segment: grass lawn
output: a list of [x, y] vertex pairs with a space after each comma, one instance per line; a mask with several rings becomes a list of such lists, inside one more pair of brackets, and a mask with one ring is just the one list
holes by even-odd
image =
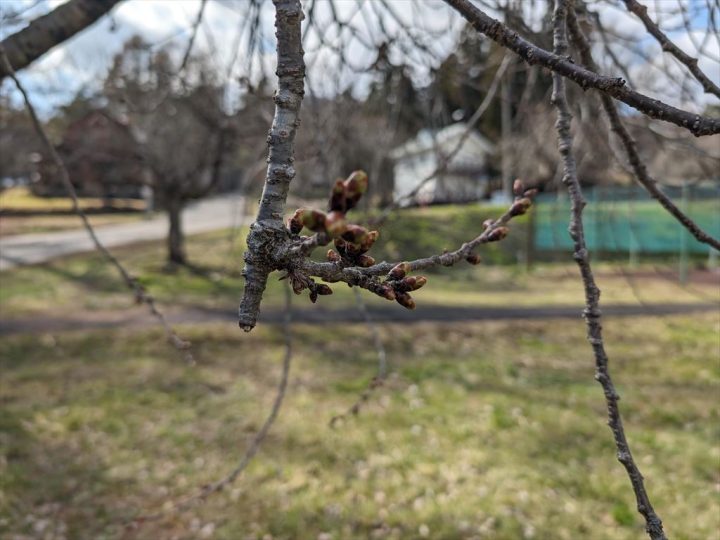
[[[638, 539], [645, 535], [625, 472], [617, 460], [582, 321], [564, 320], [394, 324], [380, 328], [393, 373], [358, 415], [331, 430], [329, 420], [352, 405], [375, 373], [376, 358], [366, 326], [359, 324], [303, 325], [300, 314], [293, 330], [295, 353], [286, 403], [263, 448], [244, 475], [231, 488], [193, 509], [128, 532], [122, 525], [127, 519], [156, 510], [229, 472], [263, 421], [273, 399], [283, 353], [281, 329], [264, 324], [245, 335], [231, 322], [179, 326], [178, 333], [192, 342], [197, 366], [184, 365], [158, 329], [127, 328], [2, 336], [0, 350], [0, 538], [107, 539], [367, 539]], [[608, 318], [603, 325], [629, 439], [657, 510], [672, 539], [711, 538], [720, 528], [719, 318], [717, 312], [673, 317]], [[430, 272], [428, 285], [416, 294], [417, 303], [491, 306], [581, 304], [582, 294], [574, 265], [541, 265], [529, 273], [509, 264], [522, 237], [522, 222], [505, 242], [482, 249], [486, 264]], [[189, 238], [188, 256], [203, 269], [165, 272], [162, 242], [152, 242], [113, 250], [167, 310], [199, 305], [235, 311], [242, 287], [240, 273], [244, 231], [221, 231]], [[133, 301], [111, 269], [95, 254], [85, 254], [0, 274], [0, 313], [3, 318], [79, 315], [129, 308]], [[420, 209], [390, 220], [374, 253], [377, 258], [408, 258], [456, 247], [477, 229], [489, 210], [476, 207], [463, 210]], [[628, 279], [607, 262], [596, 268], [605, 303], [707, 302], [720, 300], [717, 280], [683, 287], [643, 266], [641, 275]], [[354, 304], [350, 288], [334, 284], [335, 294], [320, 300], [327, 309]], [[265, 307], [282, 305], [281, 283], [271, 277]], [[305, 296], [293, 299], [297, 308], [313, 309]], [[365, 294], [369, 302], [402, 308]]]
[[[285, 407], [259, 455], [233, 487], [185, 513], [144, 525], [139, 531], [125, 532], [121, 523], [139, 513], [158, 511], [174, 497], [183, 497], [228, 472], [267, 414], [279, 373], [282, 337], [279, 328], [264, 326], [245, 336], [232, 325], [201, 325], [180, 329], [193, 341], [199, 364], [190, 368], [181, 363], [157, 330], [124, 330], [5, 337], [0, 344], [2, 414], [0, 418], [0, 536], [4, 538], [295, 539], [437, 538], [639, 539], [645, 535], [625, 472], [617, 461], [581, 321], [390, 325], [382, 329], [393, 373], [387, 385], [376, 392], [361, 413], [332, 430], [327, 421], [353, 403], [374, 372], [376, 360], [364, 326], [295, 327], [295, 355]], [[672, 539], [713, 538], [720, 526], [718, 316], [706, 315], [610, 320], [605, 323], [610, 356], [630, 441], [653, 501]]]

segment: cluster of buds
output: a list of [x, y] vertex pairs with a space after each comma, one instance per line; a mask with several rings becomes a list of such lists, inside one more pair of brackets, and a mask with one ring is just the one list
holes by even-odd
[[[287, 222], [287, 227], [291, 234], [297, 235], [305, 228], [318, 234], [319, 243], [324, 245], [333, 240], [334, 249], [329, 249], [326, 256], [329, 261], [349, 266], [369, 267], [375, 264], [375, 259], [367, 253], [379, 237], [379, 232], [348, 222], [345, 214], [357, 205], [359, 201], [368, 188], [368, 175], [363, 171], [354, 171], [346, 180], [338, 179], [332, 187], [327, 213], [318, 210], [302, 208], [297, 210]], [[313, 288], [307, 282], [300, 290], [307, 287], [311, 292], [311, 301], [313, 296]], [[318, 292], [318, 294], [331, 294], [329, 293]]]
[[409, 292], [417, 290], [424, 286], [427, 282], [427, 278], [423, 276], [410, 276], [406, 275], [412, 270], [408, 262], [401, 262], [392, 268], [376, 292], [381, 296], [389, 300], [394, 300], [407, 309], [414, 309], [416, 306], [415, 302]]
[[289, 272], [287, 274], [280, 278], [280, 280], [289, 279], [294, 293], [298, 295], [306, 288], [310, 291], [309, 296], [312, 303], [316, 303], [318, 296], [332, 295], [333, 293], [332, 289], [327, 285], [322, 283], [318, 284], [312, 279], [299, 273]]

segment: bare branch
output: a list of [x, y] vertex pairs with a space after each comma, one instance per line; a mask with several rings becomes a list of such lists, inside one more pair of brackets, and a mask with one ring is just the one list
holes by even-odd
[[189, 40], [181, 63], [178, 72], [182, 73], [186, 66], [190, 56], [203, 16], [207, 2], [207, 0], [201, 0], [200, 8], [199, 8], [197, 16], [192, 28], [192, 32]]
[[[609, 96], [601, 93], [599, 97], [608, 118], [611, 128], [623, 145], [630, 165], [636, 179], [648, 192], [654, 198], [682, 225], [699, 241], [720, 250], [720, 242], [702, 229], [680, 209], [673, 202], [661, 189], [649, 173], [639, 154], [636, 142], [622, 123], [615, 104]], [[590, 69], [597, 71], [597, 66], [592, 56], [590, 46], [578, 23], [574, 10], [569, 10], [567, 14], [567, 20], [570, 37], [574, 45], [579, 51], [582, 63]]]
[[494, 19], [476, 7], [468, 0], [443, 0], [449, 5], [458, 11], [475, 29], [504, 47], [510, 49], [530, 64], [539, 64], [562, 76], [574, 81], [584, 89], [592, 88], [609, 95], [644, 113], [650, 117], [673, 123], [688, 130], [697, 136], [707, 135], [720, 133], [720, 119], [704, 117], [682, 110], [629, 89], [623, 79], [603, 76], [576, 65], [571, 60], [541, 48], [527, 41], [498, 20]]
[[267, 257], [288, 235], [281, 221], [290, 184], [295, 175], [294, 162], [294, 139], [299, 120], [299, 112], [304, 92], [304, 75], [305, 69], [301, 37], [301, 24], [303, 13], [299, 0], [273, 0], [276, 10], [277, 58], [278, 91], [275, 96], [275, 114], [268, 140], [269, 151], [267, 174], [256, 222], [251, 227], [247, 240], [248, 249], [245, 255], [246, 264], [244, 269], [245, 287], [239, 310], [239, 325], [247, 332], [255, 326], [268, 275], [275, 268], [268, 262], [274, 259]]
[[[92, 24], [99, 18], [111, 10], [120, 0], [70, 0], [45, 15], [34, 20], [24, 29], [4, 39], [2, 44], [10, 66], [16, 71], [23, 69], [55, 46], [63, 42]], [[13, 73], [5, 66], [0, 64], [0, 81]]]
[[668, 38], [668, 37], [648, 15], [647, 8], [636, 0], [623, 0], [628, 10], [637, 16], [643, 23], [648, 32], [656, 39], [661, 46], [663, 51], [669, 52], [672, 55], [679, 61], [684, 64], [702, 86], [705, 92], [720, 97], [720, 87], [713, 83], [699, 67], [697, 58], [692, 57], [684, 52]]
[[177, 349], [184, 352], [187, 363], [195, 363], [189, 350], [190, 343], [180, 338], [167, 321], [164, 315], [157, 307], [154, 299], [134, 277], [130, 274], [113, 254], [101, 243], [83, 210], [80, 207], [77, 194], [71, 181], [67, 168], [52, 144], [40, 123], [29, 96], [17, 77], [4, 49], [0, 43], [0, 68], [4, 69], [22, 95], [34, 128], [57, 169], [62, 183], [71, 199], [73, 211], [79, 216], [87, 232], [96, 248], [119, 273], [128, 288], [133, 291], [136, 301], [147, 305], [152, 315], [156, 317], [164, 327], [168, 341]]
[[221, 491], [236, 481], [238, 477], [242, 474], [259, 450], [278, 416], [287, 390], [290, 369], [293, 352], [292, 345], [292, 324], [291, 295], [289, 286], [285, 286], [285, 313], [283, 325], [285, 344], [285, 353], [283, 358], [282, 371], [276, 394], [269, 414], [258, 432], [254, 436], [237, 465], [231, 472], [221, 479], [202, 487], [199, 492], [180, 500], [175, 501], [171, 504], [169, 509], [152, 514], [140, 515], [128, 523], [128, 528], [134, 528], [151, 521], [156, 521], [187, 510], [195, 505], [203, 502], [210, 496]]
[[[552, 101], [557, 110], [556, 128], [558, 133], [558, 145], [564, 168], [563, 182], [567, 187], [571, 202], [571, 217], [569, 231], [574, 244], [574, 258], [580, 270], [585, 293], [585, 308], [583, 315], [587, 325], [587, 337], [593, 349], [596, 368], [595, 378], [603, 387], [608, 413], [608, 423], [613, 433], [616, 446], [618, 459], [626, 469], [636, 497], [638, 511], [642, 514], [646, 522], [646, 530], [652, 540], [666, 540], [660, 518], [655, 513], [645, 489], [643, 478], [633, 458], [625, 434], [618, 404], [619, 398], [609, 372], [609, 362], [604, 346], [599, 303], [600, 291], [595, 281], [589, 260], [589, 255], [585, 240], [582, 215], [585, 204], [577, 174], [575, 159], [572, 152], [571, 115], [567, 100], [565, 80], [562, 74], [555, 72], [553, 76], [553, 88]], [[554, 53], [559, 57], [564, 57], [567, 53], [566, 21], [567, 7], [566, 0], [556, 0], [553, 20], [553, 31]]]
[[330, 420], [329, 425], [332, 429], [339, 422], [343, 420], [350, 415], [358, 415], [362, 407], [369, 399], [375, 390], [382, 387], [387, 377], [387, 356], [377, 324], [369, 312], [364, 301], [361, 293], [358, 288], [353, 288], [356, 304], [363, 317], [366, 324], [372, 335], [378, 359], [378, 370], [377, 375], [373, 377], [353, 405], [344, 412], [334, 416]]

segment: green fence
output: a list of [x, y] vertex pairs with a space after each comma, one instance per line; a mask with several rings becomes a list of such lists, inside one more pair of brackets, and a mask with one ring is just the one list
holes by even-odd
[[[626, 188], [596, 188], [584, 190], [588, 204], [583, 212], [587, 245], [593, 251], [611, 253], [627, 253], [631, 257], [643, 254], [708, 254], [710, 247], [698, 242], [663, 208], [640, 187]], [[567, 231], [570, 211], [569, 201], [566, 196], [554, 194], [539, 195], [535, 209], [534, 244], [536, 250], [543, 251], [567, 250], [573, 247]], [[665, 189], [666, 194], [702, 228], [715, 237], [720, 237], [720, 185], [714, 187]]]

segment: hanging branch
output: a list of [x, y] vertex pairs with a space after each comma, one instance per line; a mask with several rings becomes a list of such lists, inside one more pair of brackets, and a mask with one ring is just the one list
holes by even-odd
[[199, 492], [189, 497], [173, 502], [168, 509], [152, 514], [141, 515], [133, 519], [127, 524], [127, 528], [136, 528], [145, 523], [162, 519], [187, 510], [195, 505], [203, 502], [210, 496], [223, 490], [234, 482], [245, 470], [259, 450], [278, 416], [286, 394], [293, 351], [292, 346], [292, 317], [290, 288], [285, 286], [285, 311], [283, 323], [284, 341], [285, 348], [280, 379], [270, 412], [259, 430], [252, 439], [235, 468], [223, 478], [202, 487]]
[[191, 52], [202, 20], [207, 2], [207, 0], [201, 0], [201, 4], [192, 28], [191, 35], [181, 62], [178, 72], [182, 73], [184, 70], [190, 57]]
[[353, 288], [356, 304], [372, 336], [378, 359], [378, 369], [377, 374], [373, 377], [357, 399], [347, 410], [332, 417], [329, 423], [330, 428], [334, 428], [338, 422], [343, 420], [350, 415], [357, 416], [364, 404], [368, 402], [374, 391], [382, 386], [387, 378], [387, 354], [380, 335], [378, 325], [368, 310], [361, 293], [357, 288]]
[[25, 28], [3, 40], [1, 44], [5, 50], [11, 70], [5, 65], [0, 65], [0, 81], [11, 74], [24, 68], [51, 49], [92, 24], [99, 18], [111, 10], [120, 0], [70, 0], [46, 14], [34, 20]]
[[[624, 125], [619, 115], [615, 104], [608, 95], [601, 93], [599, 97], [608, 119], [612, 130], [621, 142], [636, 180], [682, 225], [699, 241], [720, 250], [720, 241], [707, 233], [679, 208], [674, 203], [661, 189], [656, 180], [651, 177], [639, 154], [636, 142]], [[589, 43], [578, 23], [575, 11], [571, 9], [567, 14], [567, 21], [570, 39], [579, 52], [582, 63], [591, 70], [597, 71], [598, 67], [593, 59]]]
[[[571, 217], [569, 231], [574, 244], [574, 258], [580, 270], [585, 293], [585, 308], [583, 315], [587, 325], [587, 338], [592, 347], [596, 366], [596, 379], [603, 387], [608, 413], [608, 422], [613, 434], [617, 451], [617, 457], [628, 473], [636, 498], [638, 510], [646, 520], [646, 531], [652, 540], [666, 540], [660, 519], [653, 509], [646, 491], [642, 475], [633, 458], [624, 430], [618, 404], [619, 398], [609, 372], [608, 360], [603, 341], [600, 309], [599, 304], [600, 290], [596, 284], [589, 260], [589, 255], [585, 240], [582, 215], [585, 202], [577, 175], [576, 164], [572, 151], [571, 121], [572, 117], [567, 101], [565, 79], [560, 73], [553, 73], [553, 86], [552, 101], [557, 110], [556, 128], [558, 135], [558, 145], [564, 169], [563, 182], [566, 186], [571, 200]], [[567, 7], [566, 0], [556, 0], [553, 22], [553, 32], [554, 52], [559, 58], [567, 55], [566, 19]]]
[[[668, 37], [648, 15], [647, 8], [636, 0], [623, 0], [628, 10], [637, 16], [643, 23], [648, 32], [656, 39], [661, 46], [663, 50], [669, 53], [688, 68], [697, 81], [701, 83], [705, 93], [712, 94], [720, 98], [720, 87], [713, 83], [699, 67], [697, 58], [692, 57], [684, 52], [668, 38]], [[592, 69], [586, 62], [587, 68]]]
[[299, 0], [272, 0], [276, 8], [277, 64], [278, 89], [274, 97], [275, 115], [268, 139], [269, 154], [266, 178], [256, 222], [251, 225], [247, 240], [246, 263], [243, 273], [245, 280], [245, 287], [239, 310], [239, 324], [246, 332], [254, 328], [269, 273], [276, 268], [270, 262], [274, 259], [268, 256], [285, 240], [287, 233], [282, 221], [284, 209], [290, 183], [295, 176], [294, 161], [294, 139], [299, 120], [299, 113], [304, 93], [303, 81], [305, 69], [301, 37], [302, 9]]
[[562, 76], [575, 82], [584, 89], [593, 88], [627, 104], [650, 117], [673, 123], [688, 130], [697, 136], [708, 135], [720, 133], [720, 119], [704, 117], [682, 110], [629, 89], [622, 78], [605, 77], [575, 64], [571, 60], [541, 48], [524, 39], [501, 22], [491, 17], [476, 7], [468, 0], [443, 0], [459, 12], [479, 32], [493, 40], [503, 47], [513, 51], [531, 65], [539, 64]]
[[193, 357], [189, 350], [190, 342], [181, 339], [169, 324], [163, 314], [157, 307], [154, 299], [137, 280], [131, 275], [114, 255], [101, 243], [87, 217], [79, 204], [78, 196], [72, 183], [66, 166], [50, 141], [38, 118], [34, 107], [25, 89], [17, 77], [4, 49], [0, 43], [0, 68], [4, 69], [12, 80], [23, 97], [26, 108], [36, 132], [58, 171], [62, 183], [71, 199], [72, 209], [80, 218], [84, 227], [96, 248], [110, 264], [116, 268], [125, 284], [133, 293], [137, 302], [146, 304], [152, 315], [156, 317], [163, 326], [168, 340], [176, 349], [184, 352], [186, 361], [190, 363], [195, 363]]

